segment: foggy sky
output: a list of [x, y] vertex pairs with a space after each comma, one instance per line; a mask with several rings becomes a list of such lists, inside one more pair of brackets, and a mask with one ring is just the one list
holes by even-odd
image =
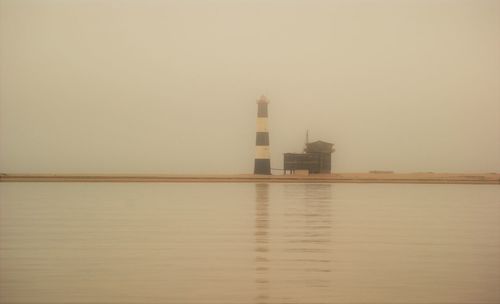
[[333, 171], [362, 172], [373, 170], [394, 170], [400, 172], [500, 172], [500, 1], [424, 1], [420, 0], [370, 1], [186, 0], [162, 1], [126, 1], [0, 0], [0, 172], [19, 173], [252, 173], [255, 147], [256, 100], [264, 93], [269, 99], [270, 147], [273, 168], [282, 168], [283, 152], [300, 152], [304, 146], [306, 128], [310, 130], [310, 139], [334, 142], [337, 150], [333, 155]]

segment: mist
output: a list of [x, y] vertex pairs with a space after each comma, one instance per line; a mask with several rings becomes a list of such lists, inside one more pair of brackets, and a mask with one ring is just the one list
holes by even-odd
[[251, 173], [254, 167], [256, 100], [263, 94], [269, 98], [269, 127], [272, 168], [283, 168], [283, 152], [302, 152], [307, 129], [311, 139], [335, 143], [333, 158], [333, 172], [365, 172], [371, 170], [393, 170], [397, 172], [500, 172], [500, 1], [387, 1], [272, 1], [219, 0], [207, 1], [132, 1], [120, 0], [98, 1], [36, 1], [0, 0], [0, 172], [9, 173]]

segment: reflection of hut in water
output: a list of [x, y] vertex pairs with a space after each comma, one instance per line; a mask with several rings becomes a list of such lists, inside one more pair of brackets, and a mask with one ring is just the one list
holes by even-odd
[[[284, 184], [282, 187], [284, 191], [282, 198], [273, 200], [269, 197], [270, 184], [255, 184], [255, 224], [254, 228], [255, 280], [256, 293], [254, 300], [256, 304], [279, 303], [331, 303], [326, 300], [332, 298], [332, 284], [331, 279], [332, 265], [331, 239], [332, 227], [332, 184], [323, 184], [308, 183], [304, 184]], [[272, 212], [271, 203], [276, 202], [278, 208], [283, 208], [280, 213]], [[271, 216], [275, 216], [274, 225], [271, 227]], [[271, 228], [274, 234], [271, 240]]]
[[303, 294], [315, 294], [315, 303], [323, 303], [322, 299], [327, 299], [331, 292], [331, 262], [332, 206], [332, 184], [319, 184], [307, 183], [302, 185], [290, 184], [284, 185], [286, 205], [282, 239], [284, 245], [282, 253], [282, 267], [288, 271], [290, 279], [286, 282], [294, 292], [297, 302], [301, 302]]
[[319, 140], [311, 143], [307, 142], [303, 153], [284, 153], [284, 174], [288, 171], [292, 174], [297, 170], [306, 170], [310, 173], [331, 173], [331, 155], [334, 151], [333, 144]]

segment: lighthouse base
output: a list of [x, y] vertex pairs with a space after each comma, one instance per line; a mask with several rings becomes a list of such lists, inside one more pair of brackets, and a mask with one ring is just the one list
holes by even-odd
[[271, 175], [271, 172], [270, 159], [255, 159], [255, 161], [254, 174], [265, 175]]

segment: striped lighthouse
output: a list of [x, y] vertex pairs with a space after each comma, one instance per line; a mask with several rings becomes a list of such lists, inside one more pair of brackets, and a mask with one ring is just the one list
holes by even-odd
[[257, 99], [258, 111], [257, 110], [256, 148], [256, 154], [255, 161], [254, 174], [267, 175], [271, 175], [270, 160], [269, 140], [268, 123], [268, 105], [269, 101], [263, 94], [258, 101]]

